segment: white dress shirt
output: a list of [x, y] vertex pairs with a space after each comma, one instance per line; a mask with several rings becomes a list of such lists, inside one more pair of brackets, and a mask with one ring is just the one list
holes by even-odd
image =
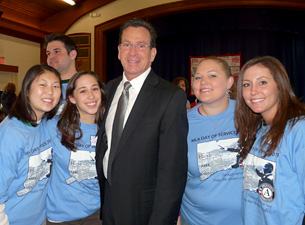
[[[124, 84], [127, 80], [127, 79], [124, 72], [123, 74], [123, 78], [119, 85], [118, 86], [112, 101], [106, 120], [105, 126], [106, 134], [107, 138], [108, 148], [105, 153], [103, 160], [103, 169], [105, 177], [107, 178], [108, 163], [112, 138], [112, 128], [117, 107], [118, 102], [123, 90]], [[151, 68], [148, 68], [144, 73], [137, 77], [129, 81], [130, 82], [132, 86], [129, 90], [129, 98], [125, 116], [124, 121], [123, 127], [124, 127], [127, 120], [135, 102], [138, 95], [143, 85], [143, 84], [151, 70]]]

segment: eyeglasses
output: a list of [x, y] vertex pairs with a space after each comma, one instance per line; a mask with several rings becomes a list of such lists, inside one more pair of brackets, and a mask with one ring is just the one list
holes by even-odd
[[121, 43], [120, 45], [123, 50], [129, 50], [134, 46], [137, 51], [145, 50], [146, 48], [151, 47], [150, 45], [140, 44], [142, 43], [138, 44], [125, 43]]

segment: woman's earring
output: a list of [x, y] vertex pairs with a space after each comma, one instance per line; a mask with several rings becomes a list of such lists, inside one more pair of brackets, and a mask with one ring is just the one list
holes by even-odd
[[229, 101], [230, 98], [230, 94], [233, 92], [231, 90], [227, 90], [226, 93], [227, 98]]

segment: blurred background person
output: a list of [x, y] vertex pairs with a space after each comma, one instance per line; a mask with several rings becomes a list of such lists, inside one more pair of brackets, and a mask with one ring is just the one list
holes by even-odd
[[0, 123], [4, 120], [6, 115], [5, 114], [1, 109], [0, 111]]
[[[179, 87], [184, 90], [188, 98], [189, 92], [189, 84], [187, 80], [183, 77], [178, 77], [176, 78], [172, 81], [173, 84], [178, 86]], [[191, 108], [190, 102], [191, 101], [187, 100], [186, 107], [187, 111], [188, 110]]]
[[4, 88], [0, 98], [0, 102], [2, 106], [2, 111], [6, 114], [4, 115], [8, 115], [9, 112], [12, 106], [16, 100], [16, 85], [13, 83], [9, 82]]

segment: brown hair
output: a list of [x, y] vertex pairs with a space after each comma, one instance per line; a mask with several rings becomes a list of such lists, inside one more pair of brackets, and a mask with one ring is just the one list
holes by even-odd
[[63, 111], [57, 125], [59, 131], [62, 135], [61, 142], [66, 148], [72, 151], [76, 151], [75, 141], [82, 138], [82, 131], [80, 127], [80, 115], [76, 105], [71, 103], [68, 96], [72, 96], [74, 91], [76, 87], [76, 83], [79, 78], [84, 75], [90, 75], [94, 77], [98, 83], [101, 91], [101, 103], [97, 112], [96, 117], [96, 122], [99, 128], [104, 113], [105, 107], [106, 98], [105, 94], [104, 85], [98, 77], [98, 75], [91, 71], [80, 71], [73, 76], [70, 80], [67, 87], [66, 91], [66, 95], [65, 104]]
[[180, 82], [181, 80], [184, 81], [186, 89], [186, 94], [189, 94], [189, 84], [186, 78], [182, 77], [176, 77], [172, 82], [173, 84], [177, 86]]
[[243, 98], [242, 91], [243, 93], [243, 78], [246, 70], [255, 65], [259, 65], [268, 69], [277, 85], [279, 102], [277, 111], [268, 132], [263, 137], [261, 141], [264, 148], [268, 143], [270, 144], [264, 156], [268, 156], [272, 155], [279, 144], [281, 140], [289, 119], [291, 122], [291, 129], [305, 113], [305, 105], [300, 102], [296, 97], [291, 86], [286, 70], [280, 61], [273, 57], [269, 56], [264, 56], [262, 57], [257, 57], [250, 60], [243, 66], [239, 76], [239, 80], [237, 90], [237, 94], [235, 112], [235, 124], [237, 131], [239, 134], [239, 142], [242, 148], [242, 159], [245, 159], [250, 151], [255, 141], [257, 131], [260, 129], [263, 119], [260, 113], [255, 113], [248, 107]]
[[3, 92], [6, 93], [15, 93], [16, 89], [16, 85], [13, 83], [10, 82], [4, 87]]

